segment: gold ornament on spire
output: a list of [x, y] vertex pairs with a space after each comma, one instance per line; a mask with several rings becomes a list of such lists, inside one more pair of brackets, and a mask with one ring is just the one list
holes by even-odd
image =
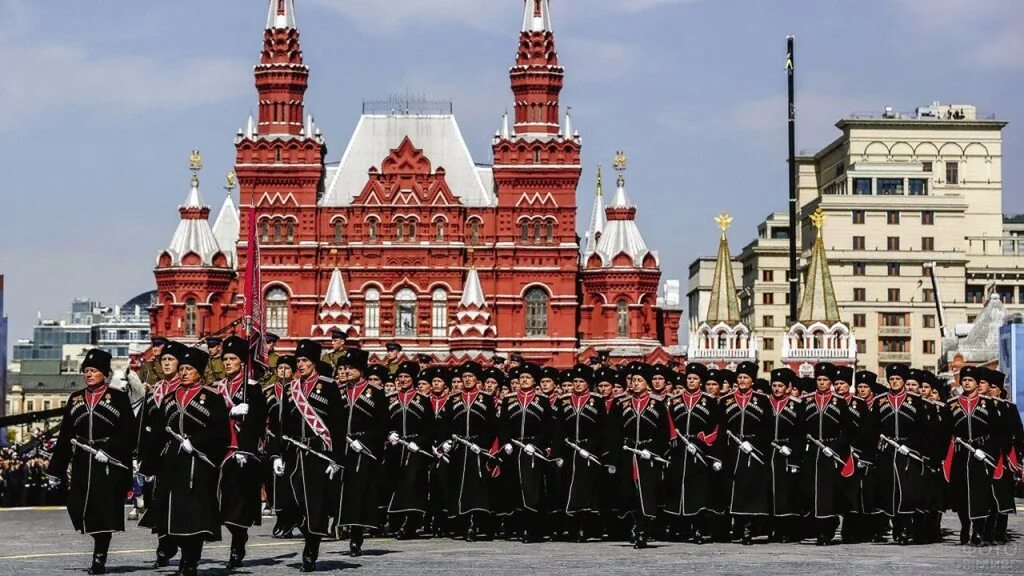
[[821, 207], [819, 206], [816, 210], [810, 217], [812, 224], [820, 231], [823, 227], [826, 216]]
[[200, 154], [198, 149], [193, 149], [190, 154], [188, 159], [189, 163], [189, 170], [196, 174], [199, 171], [203, 168], [203, 160]]
[[727, 230], [731, 225], [734, 219], [726, 212], [724, 211], [714, 218], [715, 221], [718, 225], [722, 232], [724, 237]]
[[618, 150], [614, 158], [613, 165], [618, 174], [618, 186], [620, 187], [624, 186], [624, 173], [628, 165], [628, 158], [623, 151]]
[[230, 192], [237, 188], [237, 184], [236, 175], [233, 171], [228, 171], [226, 174], [226, 180], [225, 189]]
[[603, 196], [603, 183], [602, 166], [599, 162], [597, 169], [597, 188], [596, 192], [598, 196]]

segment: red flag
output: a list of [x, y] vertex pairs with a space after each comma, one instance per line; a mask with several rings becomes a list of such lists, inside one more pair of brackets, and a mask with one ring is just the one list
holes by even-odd
[[256, 219], [255, 200], [249, 209], [248, 222], [247, 255], [244, 277], [244, 319], [246, 330], [246, 336], [250, 351], [250, 359], [266, 368], [268, 360], [264, 337], [264, 316], [260, 267], [260, 252], [256, 232]]

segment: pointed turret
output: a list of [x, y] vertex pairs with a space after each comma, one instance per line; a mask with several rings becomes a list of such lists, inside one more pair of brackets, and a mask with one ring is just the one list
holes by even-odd
[[351, 305], [340, 270], [335, 268], [332, 273], [325, 296], [318, 314], [319, 323], [313, 326], [313, 336], [326, 336], [334, 329], [339, 329], [348, 334], [354, 334], [351, 319]]
[[202, 159], [197, 150], [193, 150], [189, 159], [191, 173], [191, 183], [184, 202], [179, 207], [180, 221], [167, 249], [161, 255], [158, 265], [163, 266], [197, 265], [202, 266], [220, 266], [228, 263], [216, 260], [218, 256], [224, 256], [210, 225], [209, 220], [210, 207], [205, 203], [200, 190], [198, 174], [202, 167]]
[[731, 255], [727, 237], [727, 230], [734, 219], [724, 212], [714, 218], [721, 230], [721, 234], [714, 275], [709, 308], [706, 318], [707, 323], [712, 324], [725, 323], [730, 325], [740, 322], [740, 311], [735, 282]]
[[604, 229], [606, 222], [606, 211], [604, 203], [602, 166], [599, 164], [597, 170], [597, 180], [596, 191], [588, 230], [585, 234], [586, 245], [584, 247], [584, 252], [585, 256], [594, 251], [599, 241]]
[[803, 323], [822, 322], [832, 324], [841, 320], [823, 241], [823, 229], [825, 217], [821, 207], [811, 216], [811, 220], [817, 231], [817, 236], [811, 254], [797, 318]]
[[493, 339], [498, 335], [491, 321], [491, 315], [483, 291], [478, 272], [475, 268], [470, 268], [467, 274], [461, 298], [456, 313], [456, 323], [450, 329], [449, 334], [452, 351], [469, 352], [476, 352], [493, 351], [495, 345]]
[[[647, 257], [654, 258], [652, 263], [655, 267], [658, 263], [657, 254], [648, 249], [635, 220], [636, 208], [631, 202], [626, 192], [624, 173], [628, 162], [625, 154], [618, 150], [615, 160], [615, 167], [618, 172], [617, 187], [612, 203], [605, 209], [606, 222], [603, 223], [599, 238], [595, 244], [594, 252], [600, 256], [603, 266], [619, 267], [623, 266], [644, 267]], [[628, 262], [616, 261], [622, 255], [628, 256]]]
[[296, 29], [294, 0], [270, 0], [268, 10], [266, 29]]
[[527, 0], [525, 3], [522, 32], [539, 32], [552, 31], [550, 15], [550, 5], [549, 0]]
[[559, 99], [564, 79], [564, 69], [559, 65], [550, 18], [549, 0], [526, 0], [524, 19], [516, 62], [510, 72], [515, 102], [515, 130], [517, 134], [534, 134], [556, 136], [560, 130]]
[[228, 258], [229, 263], [232, 267], [236, 267], [237, 261], [237, 253], [236, 249], [240, 231], [240, 220], [238, 211], [233, 201], [233, 191], [236, 186], [233, 172], [227, 175], [227, 183], [225, 187], [227, 195], [213, 226], [212, 231], [222, 251]]

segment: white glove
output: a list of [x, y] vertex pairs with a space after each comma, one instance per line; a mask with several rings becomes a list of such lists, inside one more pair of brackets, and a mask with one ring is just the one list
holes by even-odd
[[155, 481], [155, 476], [146, 476], [144, 479], [146, 483], [151, 483]]
[[514, 449], [511, 443], [507, 443], [503, 446], [503, 450], [506, 454], [510, 455], [513, 453]]
[[230, 411], [230, 416], [244, 416], [248, 414], [248, 404], [242, 403], [234, 406]]
[[96, 461], [102, 464], [105, 464], [109, 462], [109, 457], [103, 450], [99, 450], [95, 453], [94, 457]]
[[779, 451], [784, 457], [788, 457], [792, 455], [792, 451], [788, 446], [782, 445]]
[[239, 465], [242, 466], [246, 465], [248, 460], [246, 455], [239, 453], [235, 452], [234, 456]]
[[[974, 452], [974, 456], [977, 460], [981, 461], [985, 460], [986, 456], [986, 453], [982, 450], [977, 448]], [[99, 453], [102, 454], [102, 452]]]
[[906, 456], [910, 454], [910, 448], [905, 445], [901, 445], [898, 449], [899, 454]]
[[686, 451], [690, 454], [696, 454], [697, 450], [697, 447], [692, 443], [690, 443], [686, 445]]
[[643, 450], [642, 450], [640, 454], [641, 458], [645, 460], [649, 460], [652, 458], [652, 454], [649, 450], [645, 449]]
[[741, 450], [745, 453], [750, 454], [753, 450], [753, 446], [747, 441], [743, 441], [739, 446]]
[[333, 480], [337, 474], [341, 469], [341, 467], [337, 465], [333, 464], [329, 464], [325, 472], [329, 479]]
[[358, 453], [363, 451], [365, 448], [363, 444], [358, 440], [353, 440], [351, 444], [350, 445], [351, 449]]
[[399, 434], [393, 431], [389, 434], [388, 438], [388, 442], [393, 445], [399, 444], [398, 443], [399, 438], [400, 440]]
[[537, 451], [535, 447], [531, 444], [527, 444], [524, 450], [525, 453], [530, 456], [534, 456], [535, 455]]
[[722, 470], [722, 463], [717, 461], [716, 461], [712, 463], [712, 469], [716, 472], [718, 472]]
[[185, 451], [186, 453], [190, 454], [194, 452], [194, 448], [192, 444], [189, 439], [184, 439], [180, 445], [180, 449]]
[[823, 453], [826, 457], [831, 458], [835, 455], [834, 451], [830, 448], [826, 446], [823, 450]]
[[419, 452], [420, 450], [418, 446], [415, 442], [409, 442], [408, 445], [408, 449], [413, 452]]
[[475, 444], [471, 444], [470, 448], [473, 453], [476, 454], [480, 454], [482, 450], [479, 446]]
[[48, 484], [49, 488], [53, 489], [57, 488], [61, 485], [61, 481], [58, 478], [54, 477], [49, 477], [48, 480]]
[[453, 445], [451, 440], [447, 440], [442, 444], [441, 448], [444, 454], [448, 454], [451, 450]]
[[586, 450], [581, 450], [579, 453], [582, 458], [585, 459], [589, 459], [591, 458], [591, 454]]
[[133, 472], [137, 474], [140, 470], [140, 462], [137, 460], [133, 460], [133, 464], [132, 469], [133, 467]]

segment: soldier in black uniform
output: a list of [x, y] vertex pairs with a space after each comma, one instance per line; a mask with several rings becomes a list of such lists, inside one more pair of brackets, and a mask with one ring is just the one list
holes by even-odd
[[851, 454], [848, 432], [852, 427], [850, 412], [845, 399], [833, 391], [833, 382], [840, 377], [852, 380], [852, 369], [848, 369], [839, 374], [837, 367], [829, 363], [820, 363], [815, 366], [816, 391], [804, 398], [804, 417], [802, 426], [806, 435], [806, 445], [802, 467], [802, 488], [809, 516], [814, 522], [817, 545], [822, 546], [831, 542], [839, 525], [840, 516], [846, 512], [846, 502], [843, 491], [844, 479], [852, 476], [855, 468]]
[[889, 385], [889, 392], [877, 399], [872, 409], [873, 434], [877, 436], [878, 456], [873, 470], [878, 508], [893, 522], [893, 538], [901, 545], [909, 544], [913, 533], [913, 519], [920, 505], [923, 487], [923, 464], [920, 452], [925, 446], [928, 418], [920, 399], [908, 394], [904, 380], [909, 374], [909, 368], [902, 364], [892, 364], [885, 369]]
[[228, 569], [240, 567], [245, 556], [245, 546], [248, 539], [248, 528], [261, 523], [260, 464], [258, 460], [259, 446], [266, 430], [267, 403], [257, 381], [248, 378], [249, 347], [247, 341], [237, 336], [229, 336], [223, 343], [222, 359], [226, 375], [224, 379], [214, 383], [213, 387], [219, 391], [229, 410], [231, 420], [228, 454], [221, 466], [219, 485], [221, 520], [231, 534], [231, 542]]
[[172, 398], [181, 381], [178, 371], [179, 364], [188, 348], [175, 341], [165, 341], [161, 348], [161, 355], [158, 360], [162, 375], [161, 379], [148, 391], [138, 415], [138, 435], [137, 450], [140, 472], [146, 479], [143, 490], [143, 498], [147, 508], [139, 522], [139, 526], [151, 529], [158, 537], [155, 567], [166, 567], [173, 556], [177, 554], [177, 547], [173, 539], [167, 536], [166, 526], [157, 521], [156, 514], [149, 511], [160, 507], [154, 502], [159, 495], [166, 496], [166, 491], [157, 490], [157, 474], [161, 465], [163, 445], [156, 445], [157, 439], [163, 436], [159, 433], [164, 429], [163, 416], [163, 405], [166, 400]]
[[922, 454], [925, 460], [922, 483], [924, 492], [915, 522], [916, 530], [914, 536], [916, 543], [932, 543], [942, 541], [941, 523], [941, 517], [947, 507], [946, 496], [948, 485], [943, 473], [941, 463], [947, 454], [949, 435], [948, 411], [946, 404], [933, 399], [932, 391], [938, 386], [937, 378], [930, 371], [918, 370], [917, 375], [919, 386], [918, 396], [925, 408], [928, 421]]
[[985, 541], [1005, 544], [1007, 540], [1007, 532], [1008, 514], [1016, 514], [1015, 492], [1016, 486], [1021, 477], [1021, 456], [1024, 451], [1024, 428], [1017, 405], [1003, 397], [1005, 378], [1005, 374], [997, 370], [985, 367], [978, 368], [979, 391], [984, 383], [988, 385], [987, 394], [998, 407], [1003, 416], [1002, 428], [1004, 437], [1001, 447], [1002, 451], [1001, 460], [1003, 467], [1000, 473], [994, 473], [993, 484], [994, 506], [986, 523], [985, 532]]
[[945, 462], [945, 473], [950, 483], [953, 500], [953, 509], [957, 511], [961, 524], [960, 543], [982, 546], [984, 527], [993, 505], [993, 478], [995, 458], [1000, 452], [1005, 432], [999, 428], [1004, 420], [997, 404], [991, 399], [978, 394], [978, 369], [972, 366], [965, 366], [960, 371], [960, 383], [962, 394], [948, 403], [949, 419], [952, 435], [949, 448], [950, 453]]
[[724, 412], [724, 433], [726, 468], [731, 474], [727, 512], [732, 515], [737, 530], [744, 545], [752, 544], [756, 521], [767, 517], [770, 512], [768, 486], [765, 480], [769, 477], [768, 460], [774, 418], [770, 402], [766, 394], [753, 389], [758, 370], [757, 365], [752, 362], [743, 362], [736, 368], [736, 389], [721, 400]]
[[613, 470], [618, 463], [619, 439], [618, 423], [615, 419], [617, 396], [615, 392], [615, 383], [621, 383], [621, 375], [611, 368], [604, 367], [595, 369], [593, 378], [600, 398], [603, 403], [606, 423], [604, 427], [605, 433], [602, 442], [605, 451], [601, 454], [601, 462], [609, 467], [609, 474], [599, 478], [598, 485], [602, 532], [608, 539], [616, 539], [621, 525], [617, 520], [617, 514], [621, 498], [618, 494], [620, 483], [617, 471]]
[[112, 532], [124, 532], [124, 496], [131, 484], [132, 456], [136, 425], [131, 403], [126, 392], [109, 387], [111, 354], [94, 348], [87, 353], [81, 367], [86, 387], [71, 394], [65, 407], [58, 438], [46, 474], [61, 480], [66, 477], [69, 464], [71, 468], [67, 509], [76, 531], [93, 536], [94, 544], [90, 574], [104, 574]]
[[601, 509], [601, 494], [602, 482], [616, 471], [609, 457], [610, 451], [605, 440], [609, 435], [610, 419], [607, 415], [606, 402], [602, 397], [592, 391], [595, 377], [593, 369], [586, 365], [577, 364], [572, 370], [573, 391], [559, 399], [555, 415], [554, 456], [564, 461], [563, 472], [565, 503], [564, 511], [569, 521], [569, 533], [578, 543], [587, 540], [587, 526], [597, 526], [597, 522], [587, 523], [597, 519]]
[[338, 516], [338, 527], [349, 527], [350, 541], [350, 555], [361, 556], [365, 529], [378, 527], [377, 471], [383, 459], [387, 420], [387, 400], [383, 389], [368, 382], [365, 377], [368, 365], [368, 352], [351, 348], [346, 355], [338, 360], [338, 366], [345, 368], [346, 382], [342, 389], [341, 420], [345, 438], [341, 494]]
[[188, 348], [180, 360], [181, 384], [163, 403], [163, 428], [154, 431], [163, 456], [157, 478], [158, 523], [166, 527], [169, 537], [174, 538], [182, 554], [178, 574], [184, 576], [194, 576], [197, 572], [204, 542], [219, 541], [221, 536], [218, 497], [219, 464], [227, 452], [229, 441], [229, 410], [218, 390], [204, 385], [203, 376], [210, 356], [199, 348]]
[[[276, 361], [273, 382], [264, 388], [267, 408], [267, 447], [273, 446], [274, 436], [280, 432], [284, 405], [284, 395], [296, 371], [296, 361], [294, 356], [281, 354]], [[290, 538], [294, 529], [297, 525], [299, 516], [294, 496], [287, 479], [273, 473], [273, 463], [268, 461], [269, 475], [267, 492], [271, 508], [277, 517], [272, 533], [274, 537]]]
[[432, 450], [435, 434], [435, 418], [430, 399], [416, 390], [414, 383], [419, 373], [419, 365], [414, 362], [403, 362], [398, 367], [394, 375], [398, 391], [388, 396], [388, 439], [390, 446], [386, 449], [387, 473], [394, 476], [393, 490], [390, 491], [387, 511], [390, 517], [390, 523], [398, 532], [397, 538], [401, 540], [416, 538], [420, 527], [429, 509], [429, 470], [434, 458]]
[[448, 463], [447, 458], [440, 449], [440, 444], [447, 440], [443, 435], [445, 431], [441, 417], [443, 409], [450, 395], [449, 384], [449, 370], [442, 366], [434, 366], [426, 369], [426, 378], [431, 382], [431, 389], [429, 399], [434, 420], [434, 440], [429, 448], [437, 457], [430, 467], [429, 472], [430, 496], [429, 501], [431, 521], [431, 531], [434, 536], [443, 536], [447, 530], [447, 517], [446, 506], [448, 499], [445, 492], [448, 482]]
[[[523, 542], [535, 542], [541, 539], [542, 522], [547, 511], [545, 497], [545, 474], [552, 465], [542, 460], [550, 455], [553, 419], [551, 402], [534, 387], [532, 377], [526, 378], [521, 377], [519, 391], [502, 398], [498, 412], [499, 416], [498, 441], [505, 455], [503, 470], [510, 483], [505, 484], [514, 492], [506, 495], [512, 500], [512, 511], [515, 516], [515, 523], [521, 529]], [[535, 365], [527, 364], [521, 367], [524, 374], [533, 374], [538, 371]]]
[[709, 371], [703, 364], [689, 363], [685, 370], [685, 383], [667, 402], [674, 433], [667, 479], [666, 513], [676, 517], [678, 532], [696, 544], [703, 544], [710, 531], [709, 523], [711, 514], [715, 512], [712, 487], [715, 483], [724, 481], [723, 466], [718, 449], [720, 445], [717, 441], [722, 420], [721, 407], [716, 398], [701, 389]]
[[843, 517], [842, 538], [843, 543], [859, 543], [877, 539], [879, 535], [879, 515], [876, 511], [870, 474], [876, 458], [877, 443], [872, 428], [871, 410], [877, 393], [884, 392], [884, 388], [877, 383], [877, 374], [869, 371], [856, 371], [853, 376], [855, 392], [848, 392], [845, 379], [850, 377], [846, 368], [841, 368], [837, 377], [837, 393], [845, 399], [849, 408], [852, 428], [849, 435], [856, 468], [852, 477], [844, 479], [844, 488], [847, 495], [847, 514]]
[[803, 509], [799, 483], [801, 465], [807, 442], [804, 436], [804, 405], [802, 400], [792, 396], [791, 391], [797, 380], [796, 374], [788, 368], [777, 368], [770, 373], [770, 403], [772, 410], [772, 436], [770, 453], [771, 465], [771, 510], [770, 541], [787, 543], [799, 539], [798, 527], [795, 522], [801, 514]]
[[[280, 428], [272, 438], [269, 449], [275, 474], [281, 476], [287, 472], [300, 517], [299, 527], [305, 538], [301, 571], [315, 572], [321, 539], [329, 534], [329, 523], [338, 510], [329, 504], [336, 504], [338, 485], [333, 479], [340, 477], [342, 457], [345, 445], [341, 392], [334, 380], [320, 375], [318, 368], [322, 350], [319, 344], [311, 340], [301, 340], [295, 351], [297, 374], [284, 390]], [[303, 443], [304, 447], [298, 447], [295, 442]]]
[[671, 426], [667, 408], [664, 401], [650, 394], [651, 366], [636, 361], [628, 366], [625, 371], [631, 393], [622, 397], [617, 403], [613, 417], [617, 424], [615, 434], [611, 441], [615, 441], [613, 453], [619, 454], [617, 469], [622, 485], [621, 492], [623, 500], [620, 510], [620, 516], [632, 516], [634, 526], [632, 541], [636, 549], [646, 548], [650, 523], [657, 517], [662, 475], [664, 471], [664, 459], [669, 443]]
[[501, 469], [494, 466], [496, 447], [497, 420], [494, 400], [480, 389], [481, 365], [471, 361], [463, 364], [457, 370], [462, 382], [462, 390], [451, 395], [442, 409], [441, 424], [445, 438], [441, 450], [450, 457], [447, 514], [453, 518], [458, 517], [467, 519], [466, 541], [475, 541], [479, 535], [485, 520], [492, 512], [487, 480], [491, 474], [499, 474]]

